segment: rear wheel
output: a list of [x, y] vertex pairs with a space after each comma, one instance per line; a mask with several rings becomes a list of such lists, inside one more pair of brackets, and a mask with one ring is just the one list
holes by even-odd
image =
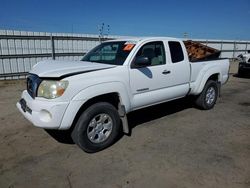
[[201, 94], [198, 97], [195, 102], [196, 104], [199, 108], [204, 110], [208, 110], [213, 108], [217, 100], [218, 96], [218, 86], [217, 82], [213, 81], [214, 80], [209, 80], [205, 85], [203, 90]]
[[94, 104], [88, 108], [82, 113], [77, 122], [72, 132], [72, 138], [79, 147], [85, 151], [90, 153], [97, 152], [113, 144], [116, 140], [119, 134], [120, 130], [120, 118], [118, 113], [114, 106], [108, 103], [104, 102], [101, 102]]

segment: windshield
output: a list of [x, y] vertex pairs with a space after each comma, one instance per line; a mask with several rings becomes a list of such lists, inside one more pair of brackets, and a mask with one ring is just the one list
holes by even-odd
[[120, 41], [118, 42], [106, 42], [99, 45], [89, 52], [83, 57], [82, 61], [96, 62], [99, 63], [117, 65], [123, 65], [127, 57], [135, 45], [135, 44], [130, 42], [124, 41]]

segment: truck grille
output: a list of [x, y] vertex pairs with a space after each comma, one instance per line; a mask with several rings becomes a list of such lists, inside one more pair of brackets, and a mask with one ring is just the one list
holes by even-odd
[[27, 78], [27, 90], [29, 94], [32, 98], [35, 98], [37, 93], [37, 90], [42, 80], [36, 75], [33, 74], [29, 74]]

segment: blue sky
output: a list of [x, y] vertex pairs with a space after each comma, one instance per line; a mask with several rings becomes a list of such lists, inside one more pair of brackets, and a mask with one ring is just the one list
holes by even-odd
[[110, 26], [110, 34], [119, 35], [146, 36], [162, 36], [183, 37], [183, 33], [187, 32], [189, 38], [231, 39], [244, 40], [250, 40], [250, 0], [162, 0], [128, 0], [124, 1], [114, 0], [43, 0], [0, 0], [0, 29], [11, 29], [35, 31], [81, 33], [98, 34], [98, 25], [104, 23]]

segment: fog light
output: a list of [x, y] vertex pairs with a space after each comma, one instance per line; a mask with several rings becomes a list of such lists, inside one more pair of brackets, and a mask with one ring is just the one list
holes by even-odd
[[50, 112], [46, 110], [41, 110], [39, 114], [40, 118], [41, 121], [46, 122], [50, 122], [52, 118], [52, 116]]

